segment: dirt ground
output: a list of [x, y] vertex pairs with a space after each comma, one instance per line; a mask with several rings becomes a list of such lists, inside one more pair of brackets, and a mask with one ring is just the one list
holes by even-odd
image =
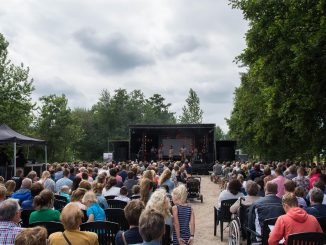
[[[195, 213], [195, 237], [194, 244], [211, 245], [223, 244], [227, 244], [228, 238], [228, 228], [225, 229], [223, 237], [223, 242], [221, 242], [220, 237], [220, 226], [217, 227], [217, 233], [214, 237], [214, 226], [213, 228], [214, 220], [214, 205], [216, 205], [218, 197], [220, 190], [219, 185], [215, 184], [210, 181], [210, 176], [201, 176], [201, 194], [203, 194], [203, 204], [198, 200], [190, 201], [190, 203], [194, 209]], [[227, 225], [225, 222], [224, 227]]]

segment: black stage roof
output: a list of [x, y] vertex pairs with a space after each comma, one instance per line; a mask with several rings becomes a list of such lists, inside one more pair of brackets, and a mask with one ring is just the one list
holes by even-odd
[[156, 129], [175, 128], [215, 128], [215, 124], [133, 124], [128, 126], [131, 129]]

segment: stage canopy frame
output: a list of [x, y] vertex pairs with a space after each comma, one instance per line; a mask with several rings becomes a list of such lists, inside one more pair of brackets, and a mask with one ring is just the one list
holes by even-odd
[[13, 143], [14, 152], [13, 156], [14, 164], [14, 175], [16, 172], [16, 152], [17, 144], [21, 144], [24, 145], [29, 144], [36, 145], [36, 144], [40, 145], [44, 145], [45, 155], [45, 164], [47, 164], [47, 148], [46, 141], [26, 136], [19, 133], [15, 131], [5, 124], [1, 124], [0, 127], [0, 144]]

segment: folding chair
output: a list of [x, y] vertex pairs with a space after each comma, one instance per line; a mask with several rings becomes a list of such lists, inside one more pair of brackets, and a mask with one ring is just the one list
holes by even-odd
[[107, 245], [111, 244], [115, 245], [115, 237], [119, 229], [119, 225], [116, 223], [105, 221], [97, 221], [93, 222], [90, 222], [84, 223], [80, 225], [80, 230], [83, 231], [89, 231], [97, 233], [98, 237], [99, 245]]
[[125, 231], [129, 229], [129, 225], [125, 217], [124, 210], [120, 208], [109, 208], [104, 210], [106, 215], [106, 220], [111, 222], [118, 223], [119, 225], [119, 229]]
[[58, 222], [50, 221], [42, 222], [36, 222], [29, 224], [29, 227], [42, 226], [46, 228], [48, 233], [48, 236], [55, 232], [62, 232], [64, 231], [64, 227], [63, 227], [62, 223]]
[[288, 236], [288, 245], [298, 245], [296, 244], [305, 245], [322, 245], [326, 244], [326, 235], [325, 233], [311, 232], [303, 232], [305, 233], [300, 233], [292, 234]]

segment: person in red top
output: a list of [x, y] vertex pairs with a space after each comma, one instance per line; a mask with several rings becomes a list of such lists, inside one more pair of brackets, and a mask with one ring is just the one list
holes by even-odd
[[307, 212], [301, 208], [298, 207], [298, 202], [296, 196], [292, 193], [288, 193], [283, 196], [282, 201], [283, 207], [286, 213], [286, 214], [279, 217], [276, 222], [275, 226], [270, 234], [268, 241], [268, 245], [278, 245], [280, 241], [284, 238], [285, 240], [284, 244], [287, 244], [288, 236], [291, 234], [305, 232], [323, 232], [321, 227], [317, 220], [314, 216], [307, 214]]
[[312, 169], [310, 175], [310, 181], [309, 179], [310, 184], [309, 186], [311, 190], [313, 187], [313, 185], [318, 179], [321, 174], [321, 170], [320, 169], [315, 167], [315, 168]]

